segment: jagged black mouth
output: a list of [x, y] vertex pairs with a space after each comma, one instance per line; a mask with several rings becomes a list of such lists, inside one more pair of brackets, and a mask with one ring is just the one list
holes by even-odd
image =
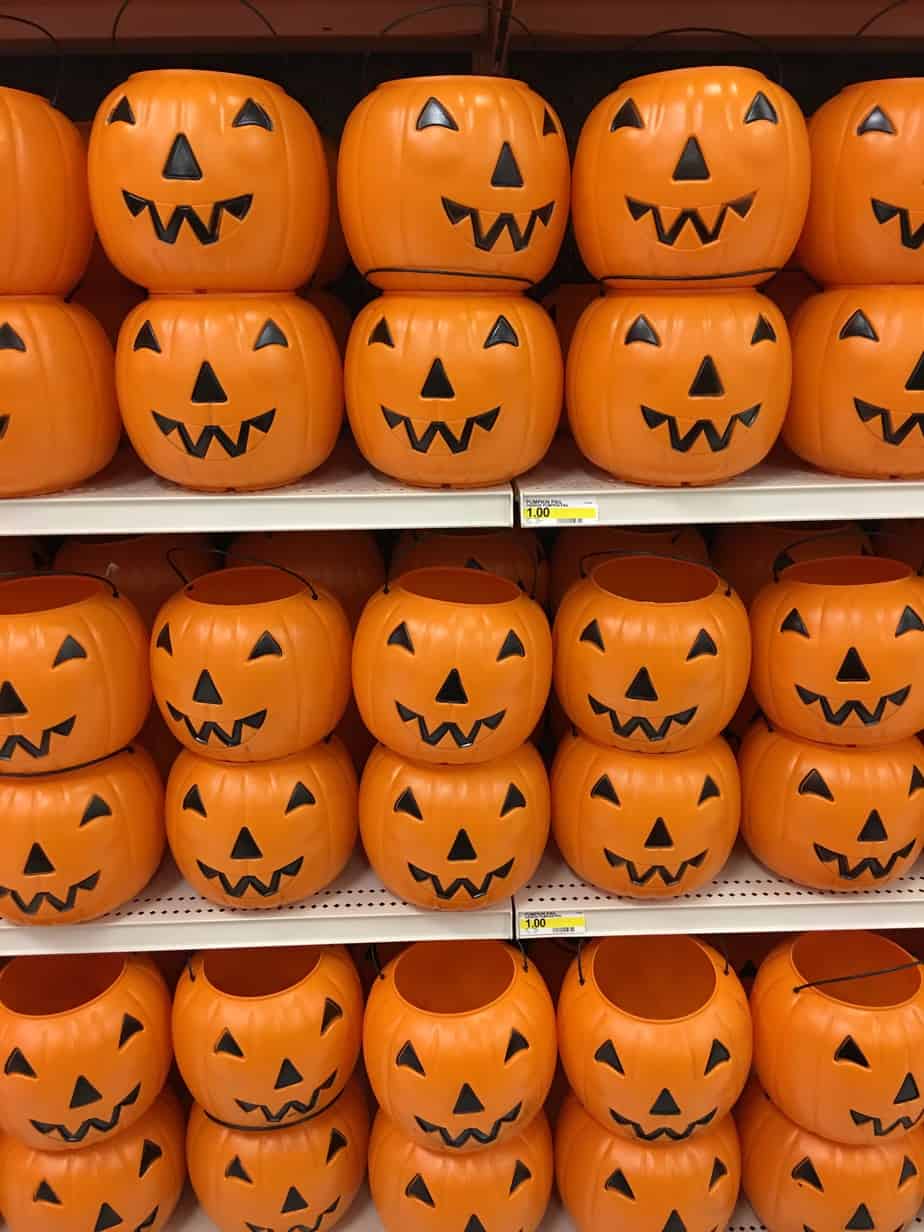
[[854, 397], [854, 405], [859, 418], [865, 424], [869, 424], [879, 417], [882, 441], [895, 446], [901, 445], [917, 429], [924, 439], [924, 413], [914, 413], [907, 416], [895, 427], [893, 417], [895, 413], [890, 410]]
[[196, 743], [208, 745], [212, 737], [227, 747], [238, 747], [243, 743], [245, 729], [260, 730], [266, 718], [267, 710], [263, 709], [241, 718], [235, 719], [230, 732], [213, 720], [206, 720], [197, 728], [189, 716], [167, 701], [167, 708], [174, 721], [184, 723], [190, 736]]
[[822, 863], [829, 864], [837, 862], [837, 875], [844, 880], [856, 880], [867, 872], [876, 880], [884, 878], [891, 874], [897, 862], [907, 857], [914, 848], [915, 840], [892, 852], [884, 863], [876, 857], [865, 857], [852, 866], [846, 854], [832, 850], [817, 842], [813, 844], [815, 854]]
[[[339, 1206], [341, 1200], [339, 1196], [321, 1212], [316, 1220], [312, 1224], [300, 1223], [290, 1225], [282, 1232], [317, 1232], [326, 1216], [335, 1212]], [[275, 1232], [274, 1228], [245, 1221], [245, 1225], [249, 1232]]]
[[102, 871], [98, 870], [69, 887], [66, 895], [63, 899], [50, 891], [39, 891], [30, 898], [25, 898], [16, 890], [10, 887], [0, 885], [0, 898], [9, 896], [21, 913], [31, 916], [37, 914], [46, 903], [55, 913], [61, 914], [70, 912], [75, 908], [78, 895], [81, 891], [91, 891], [96, 888]]
[[486, 717], [476, 719], [468, 732], [452, 721], [443, 721], [431, 730], [422, 715], [396, 700], [396, 706], [400, 719], [406, 723], [416, 721], [421, 740], [430, 747], [439, 745], [446, 736], [450, 736], [457, 748], [472, 748], [483, 726], [492, 731], [497, 730], [506, 715], [506, 708]]
[[471, 222], [472, 237], [476, 248], [486, 252], [492, 251], [502, 235], [507, 231], [514, 252], [520, 252], [528, 248], [538, 221], [548, 228], [556, 204], [552, 201], [530, 211], [525, 227], [521, 226], [516, 214], [509, 211], [499, 212], [494, 221], [485, 229], [481, 210], [476, 207], [461, 204], [444, 196], [441, 200], [445, 213], [451, 224], [455, 226], [468, 218]]
[[83, 1121], [77, 1129], [72, 1131], [62, 1124], [48, 1123], [30, 1118], [30, 1123], [37, 1132], [45, 1136], [56, 1135], [65, 1143], [78, 1143], [83, 1141], [92, 1129], [104, 1134], [110, 1132], [118, 1127], [123, 1109], [136, 1103], [141, 1091], [140, 1082], [121, 1100], [115, 1106], [112, 1115], [108, 1120], [93, 1117]]
[[485, 897], [494, 879], [503, 880], [510, 874], [514, 863], [514, 857], [502, 865], [488, 872], [479, 884], [466, 877], [459, 877], [444, 885], [438, 875], [427, 871], [408, 861], [408, 868], [415, 881], [419, 883], [426, 881], [430, 882], [437, 897], [444, 901], [450, 900], [463, 891], [473, 900]]
[[875, 1137], [887, 1136], [899, 1128], [907, 1132], [918, 1124], [924, 1116], [924, 1108], [915, 1116], [901, 1116], [886, 1126], [879, 1117], [862, 1113], [850, 1108], [850, 1116], [855, 1125], [860, 1127], [870, 1124], [873, 1128], [873, 1133]]
[[496, 1141], [504, 1125], [514, 1123], [520, 1115], [522, 1103], [518, 1102], [514, 1107], [495, 1121], [490, 1131], [486, 1132], [473, 1127], [468, 1127], [456, 1135], [452, 1135], [446, 1127], [436, 1125], [416, 1115], [415, 1120], [423, 1132], [439, 1135], [445, 1147], [456, 1149], [463, 1147], [472, 1139], [482, 1145], [489, 1145]]
[[18, 749], [35, 759], [46, 757], [49, 753], [52, 735], [70, 736], [76, 721], [76, 715], [72, 715], [66, 719], [54, 725], [44, 729], [38, 744], [34, 743], [28, 738], [20, 734], [15, 734], [7, 736], [0, 745], [0, 761], [10, 761]]
[[247, 193], [217, 201], [210, 208], [207, 224], [202, 218], [197, 207], [187, 204], [175, 205], [166, 223], [162, 220], [158, 207], [152, 199], [135, 194], [123, 189], [122, 193], [125, 204], [132, 217], [136, 218], [147, 209], [155, 236], [161, 242], [175, 245], [184, 223], [202, 245], [216, 244], [221, 237], [221, 225], [225, 212], [242, 222], [249, 212], [253, 201], [253, 194]]
[[635, 715], [621, 722], [617, 713], [592, 695], [588, 693], [588, 699], [591, 709], [595, 715], [608, 715], [613, 732], [619, 737], [630, 738], [640, 729], [648, 741], [655, 742], [663, 740], [668, 736], [673, 725], [686, 726], [691, 722], [698, 710], [696, 705], [682, 711], [667, 715], [656, 725], [647, 716]]
[[[254, 1103], [237, 1098], [234, 1100], [244, 1113], [259, 1112], [269, 1127], [278, 1127], [292, 1112], [302, 1119], [309, 1119], [316, 1111], [318, 1102], [324, 1092], [330, 1089], [336, 1080], [338, 1070], [335, 1068], [319, 1086], [314, 1089], [307, 1103], [299, 1100], [288, 1100], [275, 1111], [271, 1110], [267, 1105]], [[256, 1128], [252, 1125], [233, 1127], [251, 1130]], [[286, 1127], [292, 1124], [292, 1121], [286, 1121]]]
[[195, 438], [186, 424], [177, 419], [168, 417], [156, 411], [150, 412], [159, 430], [178, 449], [192, 457], [202, 459], [206, 457], [213, 442], [217, 443], [230, 458], [238, 458], [247, 452], [250, 445], [251, 432], [267, 435], [275, 419], [276, 410], [273, 408], [256, 416], [242, 420], [238, 427], [236, 437], [232, 437], [222, 426], [211, 424], [200, 427]]
[[134, 1232], [144, 1232], [153, 1226], [156, 1221], [159, 1211], [159, 1204], [155, 1206], [145, 1219], [135, 1227]]
[[626, 196], [626, 203], [631, 216], [635, 222], [651, 214], [658, 242], [672, 248], [688, 224], [696, 234], [701, 244], [706, 245], [716, 241], [720, 238], [727, 216], [731, 213], [742, 219], [746, 218], [753, 204], [757, 191], [722, 204], [715, 221], [710, 228], [697, 208], [686, 208], [681, 210], [669, 226], [665, 226], [661, 212], [663, 207]]
[[885, 225], [894, 218], [898, 216], [900, 227], [901, 246], [917, 252], [924, 243], [924, 222], [916, 228], [912, 226], [908, 207], [894, 205], [876, 198], [871, 198], [872, 211], [877, 222], [881, 225]]
[[303, 865], [304, 857], [300, 856], [288, 864], [275, 870], [267, 882], [254, 875], [245, 875], [236, 880], [232, 880], [223, 872], [197, 859], [197, 865], [201, 873], [210, 881], [217, 878], [224, 892], [232, 898], [242, 898], [250, 889], [262, 897], [270, 897], [278, 894], [280, 885], [284, 877], [294, 877], [299, 873]]
[[701, 437], [705, 438], [711, 452], [720, 452], [728, 448], [731, 443], [735, 427], [739, 423], [745, 428], [751, 428], [758, 417], [762, 404], [758, 403], [748, 409], [731, 415], [724, 430], [720, 432], [713, 421], [705, 418], [697, 419], [685, 433], [681, 431], [678, 418], [673, 415], [655, 410], [643, 404], [641, 408], [642, 416], [647, 427], [653, 431], [667, 423], [672, 450], [683, 453], [689, 452]]
[[395, 412], [381, 404], [381, 410], [387, 426], [393, 430], [403, 425], [409, 445], [416, 452], [427, 453], [436, 439], [441, 437], [451, 454], [456, 455], [469, 451], [474, 430], [478, 428], [487, 433], [491, 432], [496, 424], [500, 411], [500, 407], [465, 418], [461, 431], [457, 433], [450, 427], [449, 422], [442, 420], [431, 420], [422, 433], [418, 433], [411, 416]]
[[614, 868], [625, 868], [633, 885], [643, 886], [657, 876], [665, 886], [674, 886], [680, 883], [689, 868], [699, 868], [707, 858], [708, 849], [702, 851], [696, 855], [681, 862], [676, 872], [672, 873], [665, 865], [659, 864], [652, 865], [640, 872], [638, 867], [632, 860], [621, 856], [604, 847], [604, 854], [610, 866]]
[[843, 726], [851, 715], [855, 715], [865, 727], [879, 724], [883, 719], [886, 707], [890, 702], [897, 708], [903, 705], [912, 690], [910, 684], [898, 690], [880, 697], [874, 709], [870, 710], [860, 699], [849, 699], [835, 708], [827, 697], [796, 684], [795, 689], [801, 701], [808, 707], [818, 702], [825, 720], [830, 725]]
[[717, 1114], [717, 1107], [691, 1122], [681, 1132], [665, 1125], [647, 1133], [639, 1123], [623, 1116], [618, 1113], [611, 1107], [609, 1111], [611, 1117], [618, 1125], [630, 1127], [634, 1135], [641, 1140], [648, 1142], [653, 1142], [663, 1137], [675, 1142], [686, 1139], [699, 1127], [709, 1125]]
[[2, 414], [0, 417], [0, 440], [4, 437], [9, 427], [10, 415], [8, 414]]

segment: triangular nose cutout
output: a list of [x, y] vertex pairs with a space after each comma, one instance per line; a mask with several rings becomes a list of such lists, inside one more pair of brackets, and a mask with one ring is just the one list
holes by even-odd
[[668, 1089], [663, 1088], [650, 1110], [650, 1115], [665, 1116], [669, 1116], [680, 1115], [681, 1111], [674, 1098]]
[[55, 867], [39, 843], [34, 842], [31, 847], [22, 872], [27, 876], [47, 874], [55, 871]]
[[649, 849], [656, 848], [669, 848], [673, 846], [672, 838], [663, 818], [659, 817], [655, 822], [645, 841], [644, 846]]
[[441, 360], [437, 357], [432, 364], [421, 391], [421, 398], [454, 398], [454, 390], [449, 380]]
[[454, 1115], [468, 1115], [484, 1112], [484, 1106], [470, 1085], [465, 1082], [461, 1089], [453, 1110]]
[[875, 1227], [874, 1221], [865, 1203], [861, 1203], [856, 1209], [845, 1227], [850, 1232], [871, 1232]]
[[203, 404], [226, 403], [228, 398], [210, 363], [206, 360], [201, 366], [191, 396], [191, 402], [195, 404]]
[[0, 717], [6, 717], [26, 714], [28, 712], [18, 693], [9, 681], [4, 681], [0, 689]]
[[243, 827], [239, 832], [229, 857], [234, 860], [257, 859], [262, 858], [263, 854], [251, 832], [247, 827]]
[[295, 1085], [303, 1081], [303, 1077], [293, 1063], [286, 1057], [282, 1062], [275, 1082], [274, 1089], [279, 1090]]
[[504, 142], [502, 146], [491, 180], [492, 187], [522, 188], [524, 182], [509, 142]]
[[916, 392], [924, 392], [924, 353], [923, 351], [916, 364], [905, 385], [906, 390]]
[[920, 1092], [913, 1076], [910, 1072], [907, 1073], [897, 1094], [893, 1102], [895, 1104], [910, 1102], [916, 1099], [920, 1098]]
[[851, 646], [846, 654], [836, 677], [837, 682], [848, 683], [869, 682], [870, 676], [856, 648]]
[[99, 1101], [102, 1097], [98, 1090], [93, 1086], [85, 1076], [79, 1075], [75, 1083], [69, 1106], [72, 1109], [83, 1107]]
[[664, 1225], [662, 1232], [686, 1232], [685, 1224], [676, 1209], [673, 1209]]
[[448, 861], [453, 862], [477, 860], [477, 853], [465, 829], [460, 829], [457, 834], [447, 857]]
[[643, 666], [636, 674], [625, 693], [626, 698], [632, 700], [657, 701], [658, 695], [647, 669]]
[[447, 704], [467, 704], [468, 700], [458, 669], [453, 668], [446, 677], [435, 698], [436, 702]]
[[882, 841], [888, 838], [887, 832], [878, 811], [874, 809], [869, 814], [856, 839], [860, 842], [873, 842]]
[[190, 143], [185, 134], [178, 132], [172, 145], [162, 172], [163, 178], [177, 180], [202, 180], [202, 172]]
[[710, 173], [701, 148], [695, 136], [690, 136], [684, 146], [675, 168], [673, 175], [673, 181], [702, 181], [710, 178]]
[[200, 674], [193, 695], [193, 700], [199, 703], [221, 705], [223, 700], [208, 670], [203, 670]]
[[711, 397], [721, 397], [724, 393], [724, 389], [713, 359], [707, 355], [703, 359], [689, 390], [690, 398]]
[[472, 1214], [467, 1221], [463, 1232], [487, 1232], [483, 1224], [476, 1214]]

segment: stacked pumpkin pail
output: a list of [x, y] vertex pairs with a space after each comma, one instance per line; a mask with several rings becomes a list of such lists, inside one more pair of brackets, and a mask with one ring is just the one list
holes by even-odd
[[339, 355], [330, 327], [317, 309], [293, 293], [314, 271], [325, 243], [329, 212], [329, 177], [320, 135], [306, 111], [279, 87], [257, 78], [209, 71], [169, 69], [135, 74], [102, 102], [91, 132], [89, 160], [90, 194], [99, 238], [114, 267], [152, 294], [124, 320], [117, 349], [116, 379], [123, 424], [137, 452], [154, 473], [187, 486], [210, 490], [270, 488], [296, 480], [319, 466], [332, 451], [342, 420], [342, 383]]
[[584, 455], [617, 478], [663, 487], [719, 483], [758, 464], [780, 433], [790, 393], [791, 359], [788, 331], [779, 308], [752, 289], [784, 266], [798, 241], [809, 196], [809, 151], [804, 118], [789, 94], [755, 70], [733, 67], [677, 69], [628, 81], [597, 105], [583, 126], [574, 164], [573, 219], [576, 239], [587, 268], [607, 291], [581, 315], [568, 355], [567, 402], [572, 431]]
[[338, 195], [345, 238], [358, 271], [386, 293], [360, 312], [352, 329], [345, 364], [346, 407], [355, 440], [370, 463], [391, 476], [421, 486], [477, 487], [510, 480], [540, 461], [552, 440], [562, 406], [562, 361], [554, 326], [540, 306], [523, 294], [547, 275], [557, 255], [568, 217], [570, 173], [568, 150], [561, 123], [550, 106], [522, 82], [495, 77], [445, 76], [385, 82], [356, 106], [344, 130], [338, 165]]

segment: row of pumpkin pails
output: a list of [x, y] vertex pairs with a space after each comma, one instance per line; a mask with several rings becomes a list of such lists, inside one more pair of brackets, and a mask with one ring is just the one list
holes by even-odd
[[[642, 1232], [714, 1232], [730, 1222], [741, 1186], [768, 1232], [900, 1230], [915, 1217], [924, 1197], [924, 979], [914, 954], [881, 935], [860, 932], [803, 934], [768, 948], [748, 995], [725, 954], [693, 937], [624, 937], [593, 941], [579, 954], [540, 942], [528, 954], [498, 941], [397, 945], [384, 968], [374, 953], [364, 956], [366, 1003], [359, 972], [343, 947], [213, 951], [160, 963], [175, 981], [174, 999], [154, 960], [120, 955], [14, 958], [0, 974], [0, 1203], [12, 1232], [102, 1232], [119, 1227], [158, 1232], [168, 1225], [188, 1172], [200, 1204], [221, 1232], [324, 1229], [346, 1217], [366, 1174], [385, 1232], [535, 1232], [547, 1210], [554, 1181], [578, 1232], [629, 1226]], [[194, 1100], [186, 1126], [175, 1086]]]
[[[258, 489], [291, 482], [322, 464], [341, 426], [344, 385], [334, 339], [318, 311], [293, 294], [322, 263], [321, 281], [333, 278], [348, 249], [360, 272], [385, 294], [360, 313], [347, 348], [345, 392], [352, 431], [364, 455], [384, 472], [415, 484], [473, 486], [508, 480], [541, 460], [553, 437], [562, 405], [562, 356], [547, 315], [524, 294], [547, 275], [559, 250], [572, 200], [575, 234], [587, 267], [608, 293], [585, 311], [570, 351], [567, 399], [571, 428], [587, 457], [622, 479], [665, 485], [715, 483], [757, 464], [781, 432], [795, 451], [822, 468], [863, 476], [908, 477], [924, 474], [920, 429], [924, 366], [915, 328], [924, 292], [914, 192], [904, 174], [922, 106], [914, 79], [866, 83], [843, 90], [807, 124], [791, 96], [751, 69], [706, 67], [630, 80], [596, 106], [584, 125], [575, 158], [573, 195], [566, 137], [551, 106], [520, 81], [474, 77], [417, 78], [385, 83], [360, 102], [347, 122], [339, 157], [337, 203], [320, 137], [308, 113], [279, 87], [256, 78], [185, 69], [135, 74], [102, 101], [90, 136], [89, 191], [82, 144], [73, 125], [37, 96], [6, 90], [12, 213], [29, 219], [37, 242], [24, 244], [12, 222], [0, 244], [2, 431], [0, 494], [21, 495], [72, 485], [103, 467], [116, 450], [121, 418], [139, 455], [159, 476], [204, 489]], [[152, 295], [130, 312], [121, 330], [115, 374], [103, 334], [82, 310], [63, 301], [87, 265], [94, 221], [108, 259]], [[800, 257], [819, 281], [850, 286], [812, 297], [795, 319], [793, 353], [783, 315], [752, 289], [785, 267], [801, 234]], [[36, 432], [35, 403], [52, 409]]]
[[[664, 898], [698, 889], [723, 867], [740, 827], [756, 854], [773, 869], [807, 886], [848, 891], [883, 885], [910, 869], [924, 841], [924, 754], [916, 734], [924, 727], [920, 642], [924, 629], [924, 580], [902, 559], [870, 554], [870, 538], [850, 526], [812, 537], [790, 527], [731, 527], [717, 534], [712, 549], [752, 602], [750, 615], [693, 530], [567, 532], [552, 550], [555, 627], [530, 593], [549, 576], [536, 538], [524, 530], [407, 536], [396, 546], [390, 581], [370, 535], [247, 535], [235, 550], [268, 555], [276, 564], [229, 562], [216, 572], [211, 548], [175, 544], [168, 556], [196, 577], [176, 593], [164, 538], [64, 545], [56, 564], [103, 574], [54, 572], [0, 580], [0, 788], [6, 835], [0, 864], [0, 915], [18, 923], [67, 924], [97, 917], [133, 897], [154, 874], [167, 839], [183, 874], [206, 898], [228, 906], [270, 908], [301, 900], [335, 880], [354, 850], [358, 820], [366, 853], [385, 886], [408, 902], [435, 909], [472, 909], [508, 898], [535, 872], [551, 830], [578, 875], [613, 893]], [[151, 758], [134, 742], [149, 712], [152, 684], [168, 742], [184, 746], [169, 770], [166, 798]], [[358, 778], [336, 735], [352, 693], [355, 725], [379, 741]], [[558, 745], [550, 782], [536, 746], [553, 676], [556, 696], [552, 725]], [[920, 530], [912, 525], [894, 540], [895, 557], [919, 553]], [[739, 769], [722, 733], [731, 725], [744, 736]], [[681, 547], [700, 559], [651, 555]], [[767, 719], [747, 727], [759, 704]]]

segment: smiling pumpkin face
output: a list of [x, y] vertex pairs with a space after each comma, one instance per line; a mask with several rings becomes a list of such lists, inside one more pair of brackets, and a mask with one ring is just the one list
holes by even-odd
[[597, 105], [583, 127], [574, 163], [574, 229], [584, 262], [594, 276], [611, 286], [701, 286], [755, 286], [784, 265], [797, 242], [807, 206], [809, 187], [809, 153], [805, 122], [792, 96], [758, 72], [740, 67], [685, 68], [631, 79]]
[[783, 424], [791, 378], [791, 358], [788, 331], [781, 312], [763, 296], [747, 291], [722, 295], [681, 293], [628, 294], [596, 300], [581, 318], [569, 352], [567, 404], [572, 431], [584, 455], [619, 478], [654, 485], [706, 484], [721, 481], [756, 465], [770, 450]]
[[[366, 278], [383, 289], [523, 291], [545, 277], [554, 262], [565, 230], [569, 201], [569, 156], [561, 124], [551, 107], [524, 83], [500, 77], [419, 77], [387, 82], [368, 94], [351, 113], [341, 140], [338, 169], [338, 192], [343, 229], [355, 264]], [[395, 194], [398, 181], [407, 191]]]
[[256, 77], [188, 69], [167, 69], [135, 74], [114, 89], [101, 104], [91, 132], [89, 162], [91, 204], [101, 241], [113, 264], [127, 277], [155, 292], [211, 290], [293, 290], [307, 280], [318, 261], [326, 233], [329, 210], [327, 170], [320, 136], [308, 113], [279, 87]]

